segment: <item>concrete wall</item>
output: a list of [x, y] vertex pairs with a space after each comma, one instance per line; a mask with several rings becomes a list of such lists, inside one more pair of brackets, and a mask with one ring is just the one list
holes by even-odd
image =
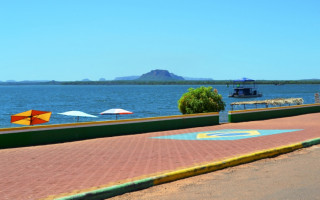
[[46, 126], [24, 127], [0, 129], [0, 148], [9, 148], [27, 146], [48, 144], [65, 142], [96, 138], [145, 133], [148, 132], [170, 130], [195, 127], [214, 125], [219, 124], [219, 113], [205, 113], [201, 114], [182, 115], [161, 117], [111, 121], [97, 122], [90, 122], [70, 124], [50, 125]]
[[310, 113], [313, 113], [320, 112], [320, 104], [307, 104], [303, 105], [289, 106], [273, 108], [259, 109], [242, 110], [234, 111], [229, 111], [228, 116], [228, 121], [231, 122], [238, 122], [249, 121], [260, 120], [276, 118], [292, 116]]

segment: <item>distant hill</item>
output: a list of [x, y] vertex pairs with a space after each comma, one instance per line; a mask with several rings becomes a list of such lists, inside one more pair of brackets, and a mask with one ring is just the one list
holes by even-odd
[[166, 70], [162, 70], [156, 69], [158, 70], [153, 70], [145, 74], [144, 74], [137, 79], [137, 80], [142, 81], [170, 81], [185, 80], [182, 76], [178, 76]]
[[151, 72], [144, 74], [141, 76], [133, 76], [117, 77], [114, 79], [115, 81], [128, 80], [139, 80], [154, 81], [175, 80], [181, 80], [200, 81], [210, 81], [214, 79], [210, 78], [197, 78], [185, 77], [179, 76], [169, 72], [166, 70], [152, 70]]

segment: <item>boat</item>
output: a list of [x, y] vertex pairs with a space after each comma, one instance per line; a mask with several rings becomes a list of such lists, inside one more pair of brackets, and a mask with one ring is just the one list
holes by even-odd
[[247, 78], [241, 78], [243, 79], [234, 80], [233, 83], [233, 92], [229, 94], [229, 97], [238, 98], [251, 98], [262, 97], [262, 93], [260, 93], [256, 87], [255, 80]]

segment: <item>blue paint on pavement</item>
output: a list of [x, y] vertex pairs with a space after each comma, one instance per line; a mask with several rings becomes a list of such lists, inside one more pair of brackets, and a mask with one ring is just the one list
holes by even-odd
[[183, 140], [236, 140], [250, 138], [263, 136], [290, 132], [299, 131], [303, 129], [297, 129], [269, 130], [260, 130], [238, 129], [224, 129], [222, 130], [209, 131], [203, 132], [199, 132], [187, 133], [175, 135], [169, 135], [165, 136], [153, 137], [151, 138], [158, 139], [164, 139]]

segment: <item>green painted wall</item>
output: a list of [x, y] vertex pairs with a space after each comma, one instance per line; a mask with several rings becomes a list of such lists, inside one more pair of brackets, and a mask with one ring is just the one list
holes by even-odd
[[146, 117], [146, 121], [140, 122], [124, 122], [117, 124], [100, 124], [95, 126], [77, 127], [72, 127], [52, 128], [43, 130], [40, 129], [26, 130], [22, 132], [0, 133], [0, 148], [9, 148], [27, 146], [39, 145], [57, 143], [104, 137], [137, 134], [156, 131], [170, 130], [204, 126], [215, 125], [219, 124], [219, 115], [214, 114], [212, 115], [196, 115], [186, 118], [168, 118], [160, 120], [155, 119], [149, 120]]
[[295, 106], [291, 108], [282, 109], [280, 108], [276, 110], [271, 108], [269, 109], [271, 110], [265, 109], [264, 109], [260, 111], [257, 110], [253, 112], [249, 110], [244, 110], [243, 112], [237, 113], [229, 113], [228, 117], [228, 121], [231, 122], [238, 122], [251, 121], [269, 119], [275, 118], [286, 117], [304, 114], [320, 112], [320, 105], [316, 104], [310, 104], [310, 107], [304, 107], [306, 106], [299, 107]]

